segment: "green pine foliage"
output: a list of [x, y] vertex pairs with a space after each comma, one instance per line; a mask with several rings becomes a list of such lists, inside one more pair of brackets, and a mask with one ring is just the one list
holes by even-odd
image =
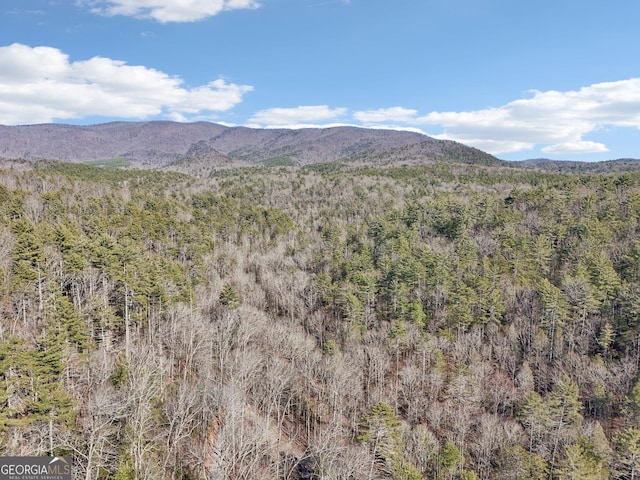
[[404, 456], [401, 435], [401, 425], [388, 404], [382, 402], [373, 406], [365, 416], [360, 425], [359, 441], [368, 444], [377, 463], [377, 469], [388, 472], [392, 478], [400, 480], [418, 480], [422, 477], [417, 470]]
[[219, 298], [219, 303], [223, 306], [232, 309], [238, 308], [240, 304], [240, 298], [238, 293], [236, 289], [230, 284], [226, 284], [220, 293]]

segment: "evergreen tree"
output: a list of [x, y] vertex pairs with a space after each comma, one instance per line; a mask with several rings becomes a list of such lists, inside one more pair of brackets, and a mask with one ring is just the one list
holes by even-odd
[[610, 478], [609, 474], [604, 465], [596, 458], [580, 443], [574, 443], [565, 445], [563, 455], [558, 464], [553, 470], [553, 478], [559, 480], [606, 480]]
[[524, 479], [531, 480], [547, 480], [549, 477], [548, 464], [539, 454], [527, 452], [522, 446], [517, 445], [505, 448], [499, 455], [500, 477], [506, 480], [520, 480]]
[[634, 480], [640, 477], [640, 430], [633, 428], [628, 428], [616, 436], [614, 440], [615, 450], [620, 478]]
[[422, 477], [415, 467], [404, 457], [401, 435], [401, 426], [390, 406], [384, 403], [378, 403], [371, 408], [360, 424], [360, 430], [359, 441], [368, 444], [374, 457], [395, 479], [404, 480], [420, 480]]
[[[552, 425], [552, 434], [553, 441], [551, 461], [552, 468], [555, 469], [555, 460], [562, 439], [566, 430], [579, 425], [582, 420], [582, 414], [583, 406], [579, 398], [579, 391], [578, 387], [575, 383], [568, 375], [564, 374], [554, 385], [546, 400], [551, 417]], [[580, 453], [574, 447], [570, 451], [572, 458]]]
[[549, 360], [553, 361], [556, 351], [562, 342], [561, 332], [566, 318], [567, 307], [563, 295], [559, 289], [544, 277], [539, 283], [538, 287], [543, 308], [543, 317], [540, 325], [545, 329], [550, 342], [549, 353]]
[[238, 308], [240, 304], [239, 296], [237, 291], [233, 285], [229, 284], [225, 284], [219, 295], [219, 303], [223, 306], [232, 309]]
[[551, 425], [552, 419], [549, 410], [538, 393], [534, 391], [529, 391], [526, 395], [518, 410], [518, 418], [527, 431], [529, 438], [528, 452], [532, 453], [537, 445], [539, 445], [543, 438], [543, 436], [548, 430]]

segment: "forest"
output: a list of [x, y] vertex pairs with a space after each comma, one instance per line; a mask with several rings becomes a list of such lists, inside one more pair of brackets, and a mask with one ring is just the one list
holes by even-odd
[[640, 172], [561, 173], [513, 167], [433, 162], [420, 165], [324, 163], [302, 167], [273, 165], [212, 171], [201, 177], [166, 171], [134, 170], [44, 161], [35, 165], [7, 164], [0, 173], [0, 455], [68, 455], [73, 458], [74, 478], [92, 479], [441, 480], [561, 480], [640, 479]]

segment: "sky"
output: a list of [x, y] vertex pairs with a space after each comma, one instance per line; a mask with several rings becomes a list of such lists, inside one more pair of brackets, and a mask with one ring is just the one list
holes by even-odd
[[204, 121], [261, 128], [355, 126], [419, 131], [433, 137], [458, 141], [508, 160], [538, 158], [589, 161], [640, 157], [640, 3], [636, 0], [538, 0], [531, 2], [501, 0], [1, 0], [0, 5], [0, 125], [49, 123], [92, 124], [113, 121], [169, 120], [184, 122]]

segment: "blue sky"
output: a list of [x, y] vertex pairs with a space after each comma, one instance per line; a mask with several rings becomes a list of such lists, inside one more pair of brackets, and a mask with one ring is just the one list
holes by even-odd
[[411, 129], [474, 146], [506, 159], [549, 158], [591, 161], [628, 157], [640, 158], [640, 26], [640, 2], [629, 0], [603, 2], [567, 0], [520, 2], [512, 0], [280, 0], [3, 0], [0, 6], [0, 124], [66, 123], [87, 124], [118, 120], [150, 120], [205, 121], [261, 127], [287, 127], [349, 125]]

